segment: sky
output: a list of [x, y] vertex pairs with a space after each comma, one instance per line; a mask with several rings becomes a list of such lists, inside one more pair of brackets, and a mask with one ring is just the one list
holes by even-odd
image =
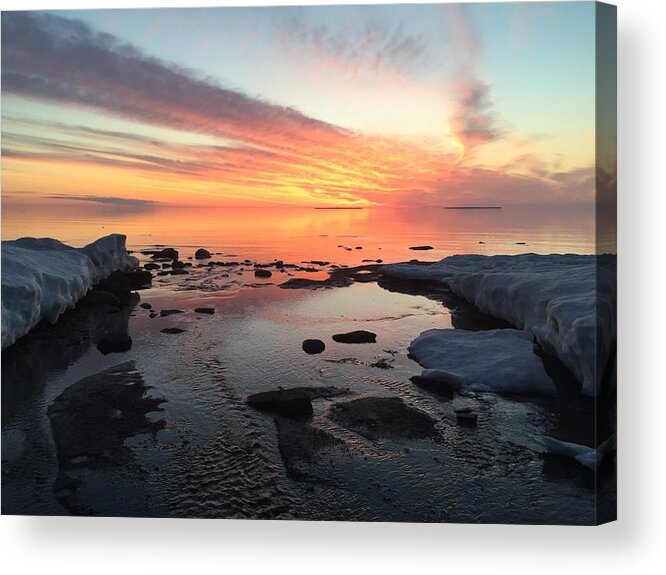
[[2, 13], [2, 204], [80, 201], [127, 205], [240, 206], [285, 205], [342, 207], [475, 205], [592, 204], [594, 200], [595, 126], [595, 14], [594, 2], [112, 10]]

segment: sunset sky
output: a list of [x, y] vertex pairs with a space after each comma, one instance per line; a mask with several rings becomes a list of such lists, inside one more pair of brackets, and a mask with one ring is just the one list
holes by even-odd
[[588, 204], [594, 201], [594, 3], [355, 6], [294, 8], [116, 10], [2, 13], [2, 202], [26, 204], [72, 202], [242, 206], [282, 204], [310, 206]]

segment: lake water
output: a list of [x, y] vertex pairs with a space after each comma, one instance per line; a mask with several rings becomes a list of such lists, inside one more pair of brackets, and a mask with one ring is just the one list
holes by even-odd
[[[545, 434], [590, 445], [594, 435], [594, 404], [572, 389], [556, 398], [506, 397], [490, 393], [461, 393], [447, 400], [415, 386], [408, 378], [422, 370], [406, 353], [410, 342], [425, 329], [459, 327], [451, 313], [452, 301], [439, 292], [371, 281], [333, 289], [281, 289], [278, 284], [296, 277], [325, 278], [333, 265], [359, 265], [365, 260], [400, 261], [418, 257], [432, 261], [453, 253], [594, 252], [593, 217], [574, 211], [567, 215], [529, 210], [448, 211], [338, 210], [155, 209], [135, 214], [105, 212], [104, 217], [59, 209], [46, 214], [3, 212], [3, 238], [49, 235], [79, 246], [110, 232], [127, 233], [129, 248], [139, 250], [157, 245], [175, 246], [192, 266], [188, 275], [155, 277], [152, 289], [141, 290], [141, 301], [156, 310], [177, 309], [183, 312], [162, 318], [134, 304], [114, 314], [80, 310], [56, 325], [30, 335], [2, 354], [3, 513], [88, 514], [179, 517], [228, 517], [469, 522], [589, 523], [595, 519], [595, 490], [589, 472], [571, 461], [552, 461], [539, 454], [538, 438]], [[161, 402], [160, 410], [148, 413], [141, 431], [127, 431], [136, 415], [119, 395], [114, 413], [94, 393], [85, 400], [98, 410], [83, 426], [92, 435], [113, 436], [103, 450], [72, 455], [71, 439], [63, 436], [57, 417], [82, 423], [71, 400], [62, 399], [84, 378], [121, 364], [124, 376]], [[331, 386], [348, 390], [345, 395], [313, 399], [314, 415], [300, 431], [319, 430], [336, 439], [335, 446], [290, 462], [283, 450], [285, 424], [244, 404], [248, 394], [282, 387]], [[361, 397], [397, 397], [434, 420], [437, 434], [429, 439], [368, 438], [331, 417], [336, 405]], [[214, 259], [268, 262], [278, 259], [297, 265], [304, 261], [325, 260], [331, 264], [311, 266], [317, 271], [275, 270], [268, 279], [255, 279], [252, 264], [212, 269], [189, 259], [200, 246], [215, 252]], [[130, 334], [133, 346], [126, 352], [102, 355], [94, 344], [109, 333]], [[377, 343], [354, 345], [333, 342], [332, 334], [361, 328], [377, 333]], [[456, 425], [454, 408], [471, 407], [479, 413], [479, 427], [469, 429]], [[310, 337], [327, 342], [321, 355], [305, 355], [300, 343]], [[431, 245], [435, 249], [423, 253], [407, 249], [415, 245]], [[194, 312], [200, 306], [214, 307], [213, 315]], [[59, 414], [48, 410], [57, 400], [63, 406]], [[168, 327], [185, 330], [177, 335], [161, 332]]]

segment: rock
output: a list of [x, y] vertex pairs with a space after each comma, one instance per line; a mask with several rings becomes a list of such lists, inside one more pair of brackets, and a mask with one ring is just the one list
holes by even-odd
[[278, 269], [283, 269], [285, 266], [283, 261], [281, 260], [277, 260], [274, 265]]
[[185, 263], [181, 261], [177, 260], [176, 260], [172, 262], [172, 268], [175, 269], [182, 269], [185, 267]]
[[311, 400], [309, 394], [301, 390], [293, 389], [279, 389], [279, 390], [257, 393], [249, 396], [246, 400], [247, 404], [257, 409], [269, 411], [287, 417], [307, 416], [312, 414], [313, 410]]
[[179, 256], [178, 251], [173, 248], [165, 248], [158, 251], [151, 252], [151, 257], [154, 259], [170, 259], [177, 260]]
[[330, 262], [321, 260], [312, 260], [308, 262], [305, 262], [313, 265], [326, 266], [330, 264]]
[[97, 349], [104, 355], [107, 355], [111, 353], [122, 353], [130, 350], [132, 346], [132, 340], [130, 336], [124, 335], [118, 336], [108, 336], [100, 340], [97, 345]]
[[195, 259], [206, 259], [211, 257], [211, 253], [207, 250], [203, 248], [201, 248], [196, 251], [194, 255]]
[[455, 414], [462, 413], [470, 413], [474, 410], [470, 407], [463, 407], [454, 409]]
[[456, 420], [458, 425], [465, 426], [474, 427], [477, 425], [478, 415], [470, 411], [462, 411], [460, 412], [456, 412]]
[[427, 245], [423, 245], [421, 246], [413, 246], [409, 247], [410, 250], [421, 251], [431, 250], [434, 249], [432, 246]]
[[162, 309], [164, 310], [160, 310], [160, 316], [163, 317], [176, 314], [184, 313], [183, 310], [173, 309]]
[[160, 264], [152, 262], [151, 262], [144, 264], [144, 266], [143, 266], [145, 270], [153, 270], [160, 269]]
[[141, 303], [140, 306], [141, 308], [149, 310], [152, 309], [152, 305], [149, 303], [143, 302], [145, 303]]
[[442, 378], [430, 378], [416, 375], [409, 378], [413, 383], [429, 391], [442, 396], [450, 398], [453, 397], [456, 387], [456, 382]]
[[255, 269], [254, 272], [255, 277], [259, 277], [268, 278], [272, 276], [272, 272], [268, 270], [264, 269]]
[[215, 312], [215, 308], [209, 307], [199, 307], [194, 309], [195, 314], [196, 313], [205, 314], [214, 314]]
[[152, 284], [152, 274], [148, 271], [138, 270], [136, 271], [127, 272], [126, 274], [129, 284], [129, 290], [135, 290], [142, 289], [148, 287]]
[[303, 351], [308, 354], [317, 354], [321, 353], [325, 350], [325, 346], [324, 342], [318, 339], [308, 339], [303, 341], [302, 346]]
[[363, 343], [376, 343], [376, 334], [365, 330], [359, 330], [341, 334], [336, 334], [332, 336], [333, 340], [340, 343], [358, 344]]
[[85, 303], [92, 304], [98, 304], [107, 305], [118, 308], [121, 307], [121, 303], [118, 297], [112, 293], [104, 290], [94, 289], [85, 296], [83, 300]]
[[370, 439], [422, 439], [437, 435], [434, 420], [427, 414], [406, 404], [399, 397], [365, 397], [334, 405], [329, 411], [330, 417], [343, 426]]
[[[130, 291], [130, 281], [127, 274], [120, 271], [115, 271], [102, 281], [95, 287], [99, 290], [109, 292], [115, 295], [126, 294]], [[148, 272], [144, 272], [146, 273], [151, 274]]]
[[356, 246], [355, 249], [357, 250], [361, 250], [364, 248], [361, 246]]
[[171, 327], [169, 328], [165, 328], [159, 331], [163, 332], [161, 333], [170, 334], [179, 334], [185, 332], [185, 330], [180, 328]]

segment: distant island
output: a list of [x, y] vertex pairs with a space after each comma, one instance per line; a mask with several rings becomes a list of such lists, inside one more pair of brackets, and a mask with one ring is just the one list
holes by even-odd
[[483, 210], [498, 209], [502, 209], [502, 206], [445, 206], [444, 209], [451, 210]]
[[313, 209], [320, 210], [358, 210], [365, 209], [362, 207], [316, 207]]

